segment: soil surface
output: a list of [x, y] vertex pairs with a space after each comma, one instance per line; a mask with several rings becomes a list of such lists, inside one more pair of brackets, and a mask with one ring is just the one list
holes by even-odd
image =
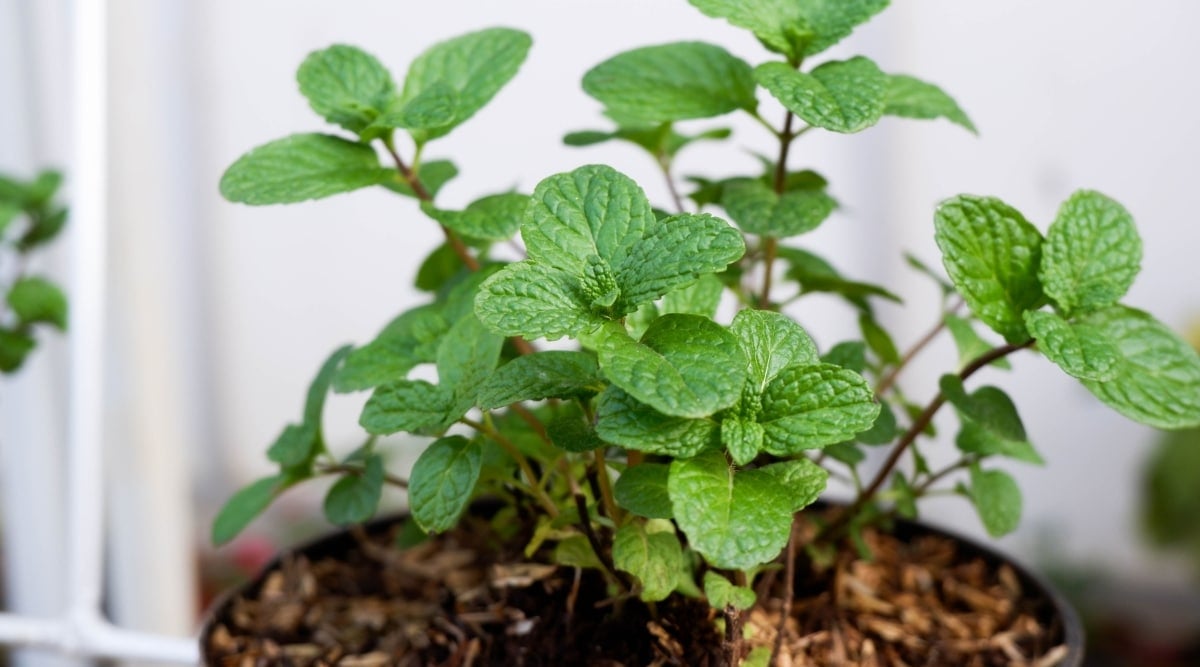
[[[394, 665], [485, 666], [605, 666], [682, 665], [700, 667], [721, 665], [724, 618], [702, 602], [677, 595], [650, 608], [629, 594], [612, 598], [599, 572], [521, 562], [522, 539], [500, 540], [484, 519], [469, 519], [461, 529], [405, 550], [394, 548], [398, 523], [368, 535], [363, 530], [309, 554], [284, 557], [255, 585], [220, 608], [203, 639], [207, 664], [234, 667], [266, 665], [377, 667]], [[1025, 665], [1051, 667], [1067, 654], [1049, 601], [1025, 590], [1020, 577], [1007, 564], [994, 567], [978, 556], [962, 554], [956, 542], [932, 534], [902, 538], [870, 531], [864, 537], [875, 557], [865, 561], [849, 551], [818, 572], [802, 553], [794, 580], [792, 612], [783, 619], [784, 575], [780, 569], [761, 578], [758, 591], [762, 604], [738, 618], [745, 639], [738, 648], [748, 664], [764, 665], [772, 652], [779, 667], [850, 665], [881, 667]]]

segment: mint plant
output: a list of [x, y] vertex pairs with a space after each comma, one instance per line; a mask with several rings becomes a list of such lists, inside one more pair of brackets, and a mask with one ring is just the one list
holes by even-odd
[[54, 199], [63, 178], [57, 171], [46, 170], [40, 173], [30, 182], [0, 174], [0, 294], [3, 298], [0, 302], [0, 373], [9, 374], [17, 371], [36, 347], [38, 330], [47, 326], [61, 330], [67, 327], [67, 300], [61, 289], [46, 277], [32, 274], [28, 268], [31, 258], [56, 238], [66, 224], [68, 210]]
[[[220, 181], [226, 199], [253, 205], [292, 203], [379, 185], [409, 199], [445, 236], [414, 276], [428, 302], [400, 314], [369, 343], [340, 349], [327, 360], [310, 389], [301, 421], [286, 427], [267, 452], [280, 471], [236, 493], [217, 518], [212, 538], [227, 542], [286, 488], [315, 477], [335, 475], [324, 510], [334, 524], [359, 523], [373, 516], [384, 484], [407, 488], [413, 523], [426, 534], [451, 530], [474, 498], [503, 500], [502, 520], [532, 516], [525, 552], [531, 559], [599, 570], [616, 596], [627, 590], [652, 603], [675, 594], [705, 597], [726, 616], [729, 662], [738, 659], [738, 613], [756, 604], [753, 582], [783, 556], [789, 577], [801, 547], [818, 555], [893, 515], [916, 516], [918, 500], [934, 492], [956, 491], [972, 502], [992, 536], [1013, 531], [1022, 513], [1020, 490], [999, 461], [1041, 462], [1009, 397], [997, 386], [969, 386], [974, 373], [1024, 350], [1040, 353], [1120, 413], [1156, 427], [1183, 428], [1200, 424], [1200, 357], [1153, 316], [1120, 303], [1141, 263], [1140, 243], [1129, 212], [1097, 192], [1076, 192], [1044, 233], [1012, 207], [994, 198], [962, 195], [946, 200], [934, 214], [934, 233], [949, 280], [911, 259], [943, 287], [943, 315], [917, 344], [902, 352], [876, 316], [877, 303], [900, 301], [889, 289], [846, 277], [801, 241], [839, 207], [824, 177], [789, 160], [792, 143], [808, 132], [859, 133], [887, 116], [947, 120], [973, 132], [974, 125], [955, 101], [937, 86], [911, 76], [886, 72], [867, 57], [813, 61], [887, 5], [886, 0], [690, 1], [704, 13], [752, 32], [771, 54], [757, 67], [717, 45], [681, 41], [615, 54], [583, 75], [582, 88], [602, 105], [612, 128], [572, 132], [564, 140], [575, 147], [620, 140], [643, 148], [666, 177], [673, 200], [653, 205], [637, 183], [610, 165], [588, 165], [544, 178], [529, 194], [499, 190], [458, 209], [438, 203], [439, 188], [458, 173], [451, 161], [424, 159], [427, 147], [481, 110], [516, 73], [531, 47], [529, 35], [508, 28], [485, 29], [433, 45], [412, 63], [401, 86], [378, 60], [356, 47], [337, 45], [313, 53], [299, 66], [298, 86], [316, 113], [344, 131], [292, 135], [253, 149], [235, 162]], [[680, 122], [746, 113], [774, 137], [779, 150], [755, 173], [678, 177], [676, 156], [696, 141], [729, 141], [728, 128], [683, 129]], [[806, 294], [835, 294], [857, 313], [863, 337], [820, 351], [800, 322]], [[935, 396], [922, 403], [901, 390], [898, 380], [910, 361], [943, 329], [960, 348]], [[365, 442], [347, 456], [336, 455], [322, 436], [321, 407], [330, 392], [370, 392], [360, 416]], [[832, 474], [849, 479], [858, 496], [801, 545], [793, 518], [822, 494]], [[958, 416], [957, 460], [934, 470], [923, 456], [934, 418], [947, 403]], [[376, 438], [401, 432], [430, 440], [406, 480], [388, 473]], [[868, 447], [891, 447], [883, 465], [867, 480], [858, 469]], [[505, 262], [492, 249], [518, 240], [525, 258]], [[435, 365], [437, 382], [410, 377], [415, 367]], [[781, 105], [784, 119], [776, 126], [760, 110]], [[539, 341], [572, 340], [544, 350]]]

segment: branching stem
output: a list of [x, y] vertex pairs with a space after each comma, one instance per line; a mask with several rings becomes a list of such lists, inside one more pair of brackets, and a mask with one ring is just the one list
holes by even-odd
[[[321, 474], [351, 474], [357, 476], [362, 476], [365, 472], [364, 467], [345, 464], [334, 463], [332, 464], [322, 464], [317, 467], [317, 471]], [[401, 489], [407, 489], [409, 484], [408, 480], [386, 473], [383, 478], [385, 483]]]
[[529, 482], [527, 486], [544, 510], [552, 517], [556, 517], [560, 514], [558, 508], [538, 483], [538, 478], [528, 460], [515, 444], [489, 424], [479, 422], [463, 417], [459, 421], [481, 433], [501, 446], [515, 461]]
[[881, 396], [892, 388], [901, 373], [915, 357], [929, 345], [946, 326], [947, 317], [954, 314], [963, 304], [962, 300], [944, 312], [934, 327], [904, 353], [899, 363], [886, 375], [876, 385], [874, 392], [876, 396]]

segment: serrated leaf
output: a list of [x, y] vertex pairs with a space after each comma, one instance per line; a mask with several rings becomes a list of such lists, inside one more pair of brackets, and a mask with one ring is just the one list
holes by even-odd
[[947, 375], [942, 377], [939, 383], [943, 393], [959, 414], [962, 427], [956, 439], [956, 445], [962, 452], [986, 456], [1000, 455], [1031, 463], [1040, 464], [1044, 462], [1030, 443], [1015, 405], [1009, 396], [1002, 390], [993, 386], [984, 386], [968, 394], [963, 388], [961, 379], [955, 375]]
[[[435, 197], [443, 186], [458, 174], [457, 166], [446, 160], [434, 160], [421, 163], [416, 169], [417, 179], [431, 197]], [[397, 175], [382, 183], [383, 186], [396, 193], [409, 197], [417, 198], [416, 194], [407, 181]]]
[[1098, 310], [1114, 304], [1127, 292], [1140, 268], [1142, 245], [1131, 215], [1117, 202], [1097, 192], [1082, 190], [1074, 193], [1060, 208], [1048, 231], [1039, 272], [1046, 293], [1065, 314]]
[[400, 128], [412, 130], [429, 130], [446, 126], [454, 122], [457, 116], [458, 97], [456, 91], [451, 86], [438, 82], [428, 86], [414, 97], [403, 103], [396, 102], [388, 110], [373, 121], [372, 128]]
[[717, 424], [710, 419], [693, 419], [666, 415], [639, 401], [615, 386], [610, 386], [600, 395], [597, 410], [597, 432], [603, 440], [629, 449], [680, 458], [693, 456], [704, 449], [717, 446], [719, 442]]
[[11, 286], [7, 295], [7, 303], [22, 324], [27, 325], [38, 323], [47, 323], [61, 330], [66, 330], [68, 307], [66, 296], [58, 286], [46, 279], [35, 276], [26, 276], [18, 279]]
[[987, 531], [993, 537], [1000, 537], [1012, 532], [1018, 526], [1022, 511], [1022, 498], [1019, 487], [1011, 476], [1000, 470], [982, 470], [977, 464], [970, 467], [970, 496]]
[[1020, 343], [1029, 340], [1023, 317], [1025, 311], [1037, 308], [1043, 301], [1042, 287], [1037, 273], [1042, 251], [1042, 235], [1016, 210], [995, 198], [961, 195], [942, 203], [935, 215], [935, 239], [943, 255], [943, 261], [948, 274], [970, 308], [981, 320], [1011, 343]]
[[976, 134], [977, 129], [955, 100], [937, 86], [908, 75], [893, 74], [888, 76], [888, 82], [884, 114], [915, 119], [928, 119], [944, 118]]
[[669, 314], [654, 321], [639, 342], [632, 341], [620, 328], [603, 337], [597, 350], [601, 369], [609, 381], [640, 401], [667, 415], [696, 418], [708, 416], [731, 405], [739, 399], [746, 376], [746, 360], [735, 337], [722, 327], [706, 318], [692, 315]]
[[789, 366], [768, 384], [762, 398], [762, 410], [759, 420], [765, 432], [764, 451], [780, 456], [793, 455], [805, 449], [818, 448], [853, 439], [856, 434], [871, 428], [880, 410], [865, 379], [857, 373], [831, 364]]
[[880, 401], [880, 412], [870, 429], [857, 434], [856, 441], [863, 444], [872, 445], [883, 445], [892, 443], [899, 434], [895, 414], [889, 404]]
[[27, 333], [20, 331], [15, 331], [0, 327], [0, 372], [11, 373], [17, 370], [24, 362], [36, 345], [35, 339]]
[[632, 521], [619, 528], [613, 538], [612, 556], [614, 568], [634, 575], [641, 584], [640, 599], [649, 602], [664, 600], [674, 591], [679, 571], [685, 567], [684, 557], [681, 545], [669, 523], [666, 530], [655, 530], [639, 521]]
[[409, 501], [413, 517], [421, 528], [428, 533], [444, 532], [455, 525], [470, 500], [481, 469], [482, 455], [480, 444], [459, 436], [449, 436], [435, 441], [423, 452], [414, 464], [409, 482]]
[[478, 404], [482, 409], [492, 409], [522, 401], [573, 397], [599, 393], [605, 386], [595, 357], [584, 352], [566, 351], [543, 351], [516, 358], [499, 368], [479, 389]]
[[520, 227], [523, 216], [530, 200], [528, 196], [517, 193], [505, 193], [485, 197], [473, 202], [462, 211], [449, 211], [436, 209], [431, 206], [423, 204], [423, 209], [435, 219], [447, 227], [468, 238], [490, 241], [504, 241], [513, 237]]
[[490, 377], [498, 364], [504, 339], [487, 329], [472, 313], [468, 313], [453, 324], [439, 345], [436, 360], [440, 386], [453, 392], [463, 412], [474, 406], [479, 387]]
[[365, 458], [361, 474], [347, 473], [331, 486], [325, 498], [323, 507], [326, 518], [333, 524], [341, 526], [364, 523], [372, 517], [377, 509], [382, 493], [382, 488], [385, 474], [383, 460], [377, 453]]
[[606, 113], [624, 123], [653, 123], [718, 116], [739, 109], [754, 109], [757, 105], [753, 75], [750, 66], [721, 47], [701, 42], [679, 42], [640, 48], [618, 54], [589, 70], [583, 77], [583, 89], [606, 106]]
[[836, 344], [820, 357], [822, 363], [834, 365], [858, 373], [862, 373], [866, 366], [866, 345], [861, 341], [844, 341]]
[[720, 280], [714, 274], [705, 274], [693, 283], [670, 291], [663, 295], [659, 309], [659, 314], [668, 314], [673, 313], [698, 315], [711, 318], [715, 315], [725, 288]]
[[1120, 305], [1083, 316], [1079, 323], [1093, 327], [1117, 349], [1119, 355], [1112, 380], [1104, 382], [1080, 380], [1098, 398], [1124, 415], [1141, 423], [1161, 428], [1173, 429], [1200, 426], [1200, 358], [1191, 346], [1163, 324], [1144, 312]]
[[774, 559], [787, 543], [792, 523], [791, 498], [781, 482], [772, 474], [757, 470], [734, 472], [721, 452], [709, 450], [692, 458], [672, 461], [668, 486], [676, 521], [687, 537], [689, 545], [704, 556], [712, 566], [723, 569], [746, 570]]
[[796, 248], [781, 246], [777, 249], [777, 256], [790, 266], [784, 277], [799, 283], [801, 294], [816, 292], [830, 293], [839, 295], [861, 310], [869, 310], [870, 306], [866, 297], [879, 297], [898, 303], [903, 302], [898, 296], [880, 286], [844, 278], [832, 265], [813, 253]]
[[751, 234], [775, 238], [787, 238], [803, 234], [815, 229], [823, 223], [837, 206], [837, 202], [822, 189], [796, 189], [779, 196], [768, 184], [756, 179], [737, 179], [724, 186], [721, 204], [733, 221], [744, 231]]
[[816, 501], [827, 486], [829, 474], [823, 467], [806, 458], [802, 458], [770, 464], [759, 469], [776, 477], [787, 491], [793, 512], [799, 511]]
[[462, 414], [453, 414], [456, 402], [450, 391], [422, 380], [402, 380], [377, 387], [366, 403], [358, 421], [369, 434], [384, 435], [404, 431], [420, 434], [437, 433], [443, 431], [460, 418]]
[[730, 415], [721, 422], [720, 437], [735, 465], [744, 465], [754, 460], [761, 450], [764, 442], [764, 430], [761, 424], [754, 421], [749, 421]]
[[[946, 327], [954, 340], [959, 356], [959, 368], [964, 367], [975, 359], [988, 352], [994, 347], [980, 336], [969, 321], [952, 314], [947, 314], [944, 319]], [[992, 362], [992, 366], [1005, 369], [1011, 369], [1011, 365], [1005, 357]], [[1037, 312], [1028, 310], [1026, 320], [1028, 324], [1028, 312]]]
[[856, 26], [866, 21], [887, 6], [887, 0], [688, 0], [708, 16], [727, 19], [731, 24], [750, 30], [770, 50], [783, 54], [793, 61], [821, 52], [850, 34]]
[[703, 582], [704, 592], [710, 606], [716, 609], [723, 609], [727, 607], [732, 607], [739, 610], [747, 610], [753, 607], [756, 601], [756, 595], [752, 589], [748, 587], [736, 586], [722, 575], [708, 570], [704, 575]]
[[562, 271], [534, 261], [523, 261], [506, 266], [482, 284], [476, 302], [476, 315], [493, 331], [508, 335], [518, 335], [528, 339], [544, 338], [554, 340], [566, 336], [576, 336], [598, 329], [605, 320], [591, 310], [578, 284]]
[[961, 428], [955, 440], [956, 446], [961, 452], [983, 456], [997, 455], [1037, 465], [1044, 465], [1045, 461], [1028, 440], [1010, 440], [994, 430], [970, 419], [963, 418]]
[[580, 415], [564, 414], [555, 417], [545, 425], [547, 434], [554, 445], [569, 452], [580, 453], [593, 451], [605, 445], [591, 424]]
[[780, 313], [745, 308], [736, 315], [729, 329], [736, 337], [748, 361], [748, 384], [754, 393], [762, 393], [770, 382], [787, 366], [814, 364], [818, 362], [816, 346], [803, 328], [790, 318]]
[[810, 125], [841, 133], [854, 133], [875, 125], [884, 113], [888, 79], [873, 61], [859, 55], [848, 60], [826, 62], [808, 73], [798, 71], [785, 64], [774, 62], [761, 65], [754, 70], [757, 81], [788, 109]]
[[308, 100], [311, 107], [329, 122], [339, 125], [352, 132], [360, 133], [388, 108], [397, 93], [390, 73], [375, 57], [356, 47], [345, 45], [334, 45], [325, 49], [310, 53], [299, 67], [296, 77], [301, 92]]
[[211, 539], [214, 545], [220, 546], [232, 540], [254, 519], [265, 510], [273, 500], [289, 486], [288, 478], [281, 474], [259, 479], [235, 493], [223, 506], [214, 520], [211, 532]]
[[637, 515], [648, 518], [671, 519], [673, 514], [668, 488], [669, 464], [642, 463], [626, 469], [615, 482], [613, 489], [615, 500], [619, 506]]
[[330, 135], [318, 134], [296, 134], [260, 146], [243, 155], [226, 170], [220, 181], [220, 192], [229, 201], [254, 205], [293, 203], [326, 197], [384, 183], [397, 177], [394, 171], [382, 167], [374, 150], [369, 146]]
[[1107, 381], [1114, 379], [1120, 355], [1116, 347], [1108, 340], [1100, 329], [1085, 323], [1069, 322], [1053, 312], [1041, 311], [1027, 311], [1024, 318], [1030, 335], [1037, 340], [1038, 350], [1068, 374], [1077, 378], [1096, 381]]
[[850, 34], [854, 28], [863, 23], [888, 6], [890, 0], [798, 0], [799, 12], [814, 35], [804, 50], [804, 56], [810, 56], [825, 50]]
[[721, 219], [705, 214], [679, 214], [655, 223], [640, 241], [631, 250], [623, 261], [615, 264], [615, 280], [620, 290], [620, 295], [616, 303], [616, 313], [627, 313], [668, 293], [672, 290], [689, 285], [701, 276], [723, 270], [726, 266], [742, 257], [745, 252], [743, 237]]
[[528, 54], [532, 41], [527, 33], [508, 28], [489, 28], [437, 43], [425, 51], [412, 62], [405, 79], [400, 101], [407, 104], [433, 86], [446, 85], [453, 89], [457, 97], [456, 113], [453, 123], [415, 133], [414, 138], [421, 142], [443, 136], [456, 126], [466, 121], [491, 100], [516, 73]]
[[388, 324], [370, 343], [352, 350], [346, 357], [333, 382], [334, 390], [341, 393], [365, 390], [393, 381], [404, 379], [410, 370], [421, 363], [431, 363], [435, 361], [438, 344], [450, 325], [443, 316], [440, 307], [431, 304], [418, 307], [405, 312]]

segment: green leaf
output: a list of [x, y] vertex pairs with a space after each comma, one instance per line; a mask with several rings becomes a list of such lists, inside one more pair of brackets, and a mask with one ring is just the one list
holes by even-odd
[[744, 420], [734, 415], [729, 415], [721, 422], [720, 433], [721, 440], [735, 465], [744, 465], [754, 460], [761, 450], [764, 442], [764, 430], [761, 424], [755, 421]]
[[689, 285], [703, 275], [720, 271], [744, 255], [745, 245], [741, 235], [721, 219], [705, 214], [679, 214], [656, 222], [620, 263], [615, 263], [615, 280], [620, 290], [620, 295], [616, 303], [616, 313], [627, 313], [666, 294], [675, 289]]
[[977, 129], [955, 100], [937, 86], [906, 75], [894, 74], [889, 76], [884, 114], [908, 118], [927, 119], [945, 118], [977, 135]]
[[747, 610], [753, 607], [756, 601], [756, 596], [753, 589], [735, 585], [723, 576], [713, 571], [708, 571], [704, 573], [703, 583], [705, 595], [711, 607], [715, 609], [724, 609], [729, 606], [739, 610]]
[[962, 418], [962, 426], [956, 438], [956, 446], [961, 452], [983, 456], [997, 455], [1037, 465], [1044, 465], [1045, 461], [1029, 441], [1024, 439], [1012, 441], [996, 431], [968, 418]]
[[521, 401], [538, 400], [549, 398], [568, 398], [599, 393], [606, 385], [601, 377], [595, 357], [587, 353], [572, 351], [542, 351], [534, 354], [516, 358], [499, 368], [479, 389], [478, 404], [482, 409], [493, 409]]
[[711, 318], [715, 316], [724, 288], [720, 280], [714, 274], [704, 274], [696, 282], [670, 291], [663, 295], [659, 309], [660, 314], [668, 314], [673, 313], [698, 315]]
[[296, 134], [260, 146], [243, 155], [226, 170], [220, 181], [220, 192], [229, 201], [254, 205], [293, 203], [325, 197], [383, 183], [396, 177], [395, 172], [382, 167], [374, 150], [369, 146], [330, 135], [316, 134]]
[[994, 386], [984, 386], [968, 394], [964, 391], [961, 379], [955, 375], [947, 375], [942, 377], [939, 383], [943, 393], [959, 414], [962, 426], [955, 443], [961, 451], [985, 456], [1000, 455], [1035, 464], [1043, 464], [1043, 460], [1030, 443], [1014, 403], [1004, 391]]
[[899, 297], [881, 286], [846, 279], [831, 265], [823, 259], [807, 251], [795, 248], [780, 246], [777, 250], [778, 257], [789, 264], [789, 268], [785, 276], [799, 283], [801, 294], [816, 292], [830, 293], [839, 295], [861, 310], [869, 310], [870, 306], [866, 297], [879, 297], [898, 303], [902, 301]]
[[66, 330], [68, 305], [66, 297], [59, 287], [44, 278], [27, 276], [19, 279], [12, 285], [7, 296], [7, 303], [22, 324], [47, 323], [61, 330]]
[[405, 103], [396, 103], [387, 111], [374, 120], [372, 128], [402, 128], [412, 130], [429, 130], [446, 126], [454, 122], [457, 115], [458, 96], [456, 91], [448, 85], [438, 82], [429, 86]]
[[438, 344], [449, 328], [449, 324], [443, 316], [440, 307], [430, 304], [411, 309], [394, 319], [369, 343], [350, 352], [346, 357], [333, 382], [334, 390], [342, 393], [370, 389], [388, 382], [404, 379], [410, 370], [421, 363], [431, 363], [435, 361]]
[[850, 34], [856, 26], [866, 21], [887, 6], [889, 0], [688, 0], [708, 16], [727, 19], [731, 24], [752, 31], [768, 49], [786, 56], [793, 61], [798, 61], [803, 57], [821, 52]]
[[365, 460], [362, 474], [348, 473], [331, 486], [325, 498], [323, 507], [326, 518], [335, 525], [347, 525], [364, 523], [374, 515], [380, 501], [385, 473], [382, 458], [377, 454], [373, 454]]
[[1023, 317], [1025, 311], [1037, 308], [1043, 301], [1042, 288], [1037, 273], [1042, 251], [1042, 236], [1017, 210], [994, 198], [961, 195], [942, 203], [935, 215], [935, 239], [943, 255], [943, 261], [950, 278], [974, 313], [985, 323], [1011, 343], [1021, 343], [1029, 339]]
[[866, 368], [866, 345], [861, 341], [844, 341], [836, 344], [820, 357], [822, 363], [834, 365], [860, 374]]
[[211, 540], [217, 546], [227, 543], [235, 537], [255, 518], [264, 511], [271, 502], [290, 485], [287, 477], [281, 474], [257, 480], [234, 494], [225, 504], [219, 512], [212, 525]]
[[641, 584], [640, 599], [649, 602], [664, 600], [674, 591], [679, 572], [686, 566], [681, 545], [670, 522], [659, 520], [647, 522], [632, 521], [619, 528], [613, 538], [612, 556], [614, 568], [634, 575]]
[[[422, 163], [416, 168], [418, 180], [431, 197], [435, 197], [443, 186], [458, 174], [457, 167], [451, 162], [444, 160], [436, 160]], [[409, 184], [402, 177], [395, 176], [381, 184], [395, 193], [410, 197], [417, 198], [417, 196]]]
[[868, 313], [862, 313], [859, 318], [859, 324], [865, 341], [868, 346], [883, 363], [890, 364], [900, 364], [901, 358], [893, 340], [886, 330]]
[[869, 445], [883, 445], [892, 443], [899, 434], [895, 414], [889, 404], [880, 401], [880, 412], [871, 428], [858, 434], [855, 438], [857, 442]]
[[668, 416], [641, 402], [614, 386], [610, 386], [599, 397], [597, 412], [597, 432], [603, 440], [630, 449], [679, 458], [691, 457], [707, 448], [715, 447], [719, 444], [717, 424], [710, 420]]
[[689, 545], [703, 555], [713, 567], [725, 569], [746, 570], [773, 560], [787, 543], [792, 523], [791, 496], [776, 476], [760, 470], [733, 472], [721, 452], [709, 450], [689, 459], [675, 460], [671, 465], [668, 488], [676, 521], [687, 537]]
[[[947, 314], [944, 319], [946, 326], [955, 342], [959, 356], [959, 368], [963, 368], [972, 361], [991, 350], [994, 346], [979, 335], [969, 321], [952, 314]], [[1005, 357], [992, 362], [992, 366], [1005, 369], [1011, 369], [1011, 365]], [[1029, 314], [1037, 311], [1027, 311], [1025, 318], [1028, 325], [1029, 319]]]
[[1022, 511], [1022, 497], [1018, 486], [1011, 476], [1000, 470], [982, 470], [977, 464], [970, 467], [970, 496], [987, 531], [993, 537], [1000, 537], [1012, 532], [1018, 526]]
[[1142, 245], [1131, 215], [1117, 202], [1097, 192], [1081, 190], [1074, 193], [1061, 207], [1047, 234], [1039, 274], [1047, 294], [1065, 314], [1098, 310], [1114, 304], [1127, 292], [1140, 268]]
[[28, 252], [36, 247], [43, 245], [55, 239], [65, 226], [68, 216], [68, 210], [64, 208], [56, 208], [38, 217], [20, 238], [17, 244], [19, 252]]
[[396, 94], [396, 88], [390, 73], [375, 57], [356, 47], [345, 45], [335, 45], [308, 55], [297, 71], [297, 80], [301, 92], [308, 100], [311, 107], [329, 122], [339, 125], [352, 132], [360, 133], [388, 108]]
[[830, 364], [789, 366], [770, 382], [762, 398], [762, 410], [759, 420], [765, 432], [764, 450], [779, 456], [789, 456], [805, 449], [818, 448], [853, 439], [856, 434], [872, 427], [880, 409], [866, 380], [858, 373]]
[[4, 201], [0, 198], [0, 244], [5, 240], [5, 233], [12, 221], [22, 214], [23, 210], [18, 204]]
[[519, 336], [529, 339], [543, 338], [555, 340], [564, 336], [578, 336], [598, 329], [605, 321], [602, 316], [592, 311], [578, 283], [562, 271], [534, 261], [522, 261], [506, 266], [483, 283], [476, 301], [476, 314], [490, 329], [501, 334]]
[[0, 372], [11, 373], [17, 370], [36, 346], [35, 338], [24, 332], [0, 328]]
[[806, 233], [815, 229], [828, 218], [837, 205], [836, 201], [821, 189], [797, 189], [778, 196], [768, 184], [756, 179], [738, 179], [725, 186], [721, 201], [721, 205], [736, 224], [747, 233], [774, 238], [786, 238]]
[[669, 519], [673, 516], [672, 507], [668, 490], [669, 464], [642, 463], [626, 469], [615, 482], [613, 490], [615, 499], [619, 506], [637, 515], [649, 518]]
[[788, 109], [810, 125], [841, 133], [854, 133], [865, 129], [877, 123], [884, 113], [888, 79], [873, 61], [860, 55], [845, 61], [833, 61], [822, 64], [809, 73], [800, 72], [782, 63], [773, 62], [760, 65], [755, 71], [756, 80]]
[[744, 309], [736, 315], [729, 329], [738, 339], [741, 348], [749, 362], [748, 371], [748, 384], [754, 393], [762, 393], [766, 388], [784, 368], [795, 365], [808, 365], [818, 363], [816, 346], [802, 327], [783, 314], [764, 310]]
[[453, 394], [448, 390], [421, 380], [402, 380], [379, 386], [371, 395], [364, 407], [359, 422], [368, 433], [382, 435], [403, 431], [420, 434], [437, 433], [445, 430], [462, 416], [453, 414], [456, 404]]
[[823, 449], [823, 453], [827, 454], [831, 458], [853, 468], [866, 459], [866, 454], [861, 447], [852, 442], [840, 442], [828, 446]]
[[452, 390], [459, 402], [463, 412], [475, 406], [476, 396], [480, 386], [491, 376], [499, 362], [503, 338], [487, 330], [471, 312], [453, 324], [439, 345], [436, 361], [440, 386]]
[[444, 532], [455, 525], [470, 500], [481, 469], [482, 454], [480, 445], [460, 436], [450, 436], [435, 441], [422, 453], [413, 466], [409, 483], [409, 501], [413, 517], [421, 528], [428, 533]]
[[1158, 442], [1146, 468], [1142, 484], [1143, 506], [1143, 524], [1153, 544], [1158, 546], [1193, 547], [1200, 544], [1200, 523], [1195, 520], [1200, 514], [1200, 495], [1195, 492], [1200, 486], [1200, 429], [1190, 429], [1167, 434]]
[[583, 89], [606, 106], [606, 113], [623, 123], [662, 122], [718, 116], [740, 108], [751, 110], [757, 106], [754, 79], [750, 66], [721, 47], [701, 42], [679, 42], [640, 48], [618, 54], [589, 70], [583, 77]]
[[268, 460], [275, 462], [286, 468], [301, 466], [310, 461], [317, 451], [318, 438], [316, 429], [313, 425], [306, 423], [299, 424], [288, 424], [268, 448], [267, 455]]
[[557, 564], [567, 567], [573, 567], [600, 570], [604, 567], [584, 535], [576, 534], [568, 536], [557, 543], [554, 550], [553, 561]]
[[517, 193], [506, 193], [485, 197], [473, 202], [462, 211], [449, 211], [437, 209], [423, 203], [422, 208], [433, 218], [447, 227], [468, 238], [497, 242], [511, 239], [521, 226], [522, 218], [530, 200], [528, 196]]
[[564, 414], [557, 415], [545, 425], [547, 434], [554, 445], [564, 450], [575, 453], [591, 452], [605, 445], [591, 424], [580, 414]]
[[456, 115], [452, 123], [418, 133], [413, 136], [420, 142], [443, 136], [456, 126], [466, 121], [491, 100], [516, 73], [527, 56], [532, 40], [527, 33], [508, 28], [488, 28], [438, 43], [426, 50], [411, 63], [405, 79], [401, 100], [402, 104], [408, 104], [434, 86], [448, 85], [457, 95]]
[[813, 34], [812, 41], [807, 44], [804, 55], [809, 56], [819, 53], [840, 41], [851, 33], [855, 27], [865, 22], [888, 6], [890, 0], [798, 0], [799, 10]]
[[791, 501], [792, 512], [796, 512], [815, 502], [827, 486], [829, 475], [827, 470], [807, 458], [801, 458], [771, 464], [761, 468], [762, 471], [775, 476], [786, 490]]
[[706, 318], [692, 315], [670, 314], [656, 319], [639, 342], [634, 342], [619, 328], [603, 337], [597, 350], [601, 369], [609, 380], [638, 400], [668, 415], [680, 417], [704, 417], [730, 406], [739, 399], [746, 376], [746, 360], [735, 337], [719, 325]]
[[331, 386], [341, 364], [353, 347], [349, 345], [345, 345], [334, 351], [325, 361], [307, 390], [303, 418], [305, 423], [313, 426], [319, 434], [321, 430], [321, 418], [325, 402]]
[[1030, 334], [1038, 343], [1038, 350], [1068, 374], [1077, 378], [1096, 381], [1108, 381], [1115, 377], [1120, 354], [1116, 347], [1108, 340], [1102, 330], [1081, 322], [1069, 322], [1055, 313], [1043, 311], [1027, 311], [1024, 318]]
[[1144, 312], [1119, 305], [1082, 317], [1080, 323], [1097, 329], [1099, 334], [1115, 346], [1119, 354], [1113, 378], [1106, 382], [1082, 380], [1083, 384], [1102, 401], [1135, 421], [1160, 428], [1173, 429], [1200, 426], [1200, 358], [1191, 346], [1163, 324]]

